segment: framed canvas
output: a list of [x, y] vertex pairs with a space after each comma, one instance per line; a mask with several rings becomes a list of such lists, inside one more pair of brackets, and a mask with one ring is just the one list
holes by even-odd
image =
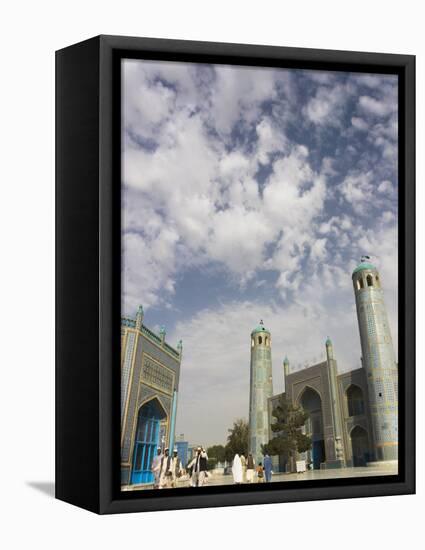
[[403, 494], [415, 491], [415, 190], [415, 60], [413, 56], [107, 36], [99, 36], [56, 52], [56, 498], [98, 513], [112, 513]]

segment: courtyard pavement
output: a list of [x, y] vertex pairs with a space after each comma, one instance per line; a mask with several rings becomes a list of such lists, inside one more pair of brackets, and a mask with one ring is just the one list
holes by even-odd
[[[288, 474], [279, 473], [273, 474], [271, 482], [302, 481], [310, 480], [331, 479], [392, 475], [396, 475], [398, 471], [397, 462], [384, 463], [375, 463], [368, 467], [362, 467], [320, 470], [310, 470], [303, 473], [286, 473]], [[234, 483], [232, 474], [221, 474], [209, 472], [208, 479], [206, 485], [231, 485]], [[125, 491], [130, 491], [148, 489], [152, 489], [153, 485], [134, 485], [121, 487]], [[186, 477], [177, 481], [177, 488], [190, 486], [190, 480]], [[254, 483], [258, 483], [256, 477]]]
[[[322, 470], [310, 470], [303, 473], [290, 473], [286, 474], [282, 473], [272, 474], [272, 482], [299, 481], [308, 480], [331, 479], [389, 475], [396, 475], [398, 471], [397, 463], [381, 463], [383, 464], [366, 467], [345, 468]], [[234, 483], [232, 475], [214, 474], [209, 473], [207, 485], [229, 485]], [[185, 480], [178, 483], [178, 487], [188, 486], [189, 482]]]

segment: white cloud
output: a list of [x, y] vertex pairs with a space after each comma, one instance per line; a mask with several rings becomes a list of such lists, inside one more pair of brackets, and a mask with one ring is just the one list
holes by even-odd
[[381, 182], [378, 187], [378, 191], [379, 193], [388, 194], [392, 194], [393, 190], [393, 188], [392, 184], [389, 180], [385, 180]]
[[319, 261], [323, 260], [326, 256], [326, 247], [327, 239], [325, 238], [321, 238], [323, 239], [319, 239], [315, 240], [311, 247], [310, 255], [313, 261]]
[[369, 126], [368, 125], [365, 120], [359, 117], [352, 117], [351, 120], [352, 125], [357, 129], [360, 130], [364, 131], [368, 129]]
[[263, 118], [256, 128], [256, 132], [258, 136], [258, 140], [257, 153], [258, 159], [261, 164], [267, 164], [270, 159], [270, 154], [277, 152], [285, 153], [288, 149], [288, 141], [285, 135], [274, 126], [269, 118]]
[[385, 98], [379, 100], [374, 98], [370, 96], [361, 96], [359, 99], [359, 107], [364, 111], [371, 114], [378, 116], [386, 116], [392, 113], [395, 109], [395, 105], [393, 101], [389, 101]]
[[354, 172], [349, 174], [340, 185], [339, 189], [344, 198], [352, 207], [356, 214], [363, 215], [368, 212], [369, 212], [372, 205], [372, 200], [374, 196], [375, 187], [373, 181], [374, 175], [370, 170], [369, 172], [363, 173]]
[[[326, 193], [325, 176], [315, 173], [308, 162], [308, 149], [302, 145], [290, 144], [282, 130], [277, 128], [270, 117], [263, 117], [253, 124], [257, 137], [253, 153], [249, 155], [241, 149], [226, 150], [222, 139], [209, 132], [205, 113], [178, 106], [174, 98], [172, 116], [164, 109], [160, 136], [156, 136], [157, 147], [151, 152], [129, 143], [123, 155], [123, 179], [129, 190], [123, 216], [125, 230], [139, 231], [138, 236], [129, 238], [133, 258], [124, 269], [125, 287], [128, 291], [127, 308], [134, 304], [135, 290], [139, 285], [139, 300], [148, 306], [167, 299], [161, 295], [161, 282], [167, 281], [167, 289], [172, 292], [176, 272], [213, 261], [218, 263], [242, 284], [254, 276], [256, 270], [269, 269], [291, 272], [279, 279], [278, 287], [282, 289], [286, 280], [293, 288], [298, 261], [290, 259], [304, 251], [306, 256], [313, 238], [313, 219], [321, 210]], [[226, 67], [217, 72], [214, 84], [223, 83], [222, 98], [240, 97], [239, 118], [244, 108], [274, 96], [276, 84], [269, 71], [258, 73], [266, 79], [251, 90], [256, 75], [244, 71], [240, 80]], [[260, 163], [269, 163], [271, 154], [275, 155], [271, 174], [266, 181], [261, 196], [259, 184], [254, 177]], [[172, 73], [174, 85], [184, 87], [194, 94], [187, 82], [190, 76], [185, 69], [181, 78]], [[154, 254], [146, 256], [149, 246], [167, 251], [167, 261], [160, 262]], [[265, 258], [266, 245], [277, 240], [276, 255]], [[159, 230], [165, 219], [174, 237], [171, 241]], [[145, 86], [152, 86], [151, 81], [164, 88], [149, 72], [143, 75]], [[323, 165], [325, 171], [332, 171], [330, 158]], [[223, 76], [233, 75], [228, 82]], [[132, 124], [141, 124], [140, 119]]]
[[309, 120], [315, 124], [320, 125], [339, 126], [341, 117], [346, 106], [347, 100], [353, 91], [351, 85], [343, 85], [339, 84], [331, 87], [322, 86], [318, 88], [314, 96], [305, 107], [303, 111]]

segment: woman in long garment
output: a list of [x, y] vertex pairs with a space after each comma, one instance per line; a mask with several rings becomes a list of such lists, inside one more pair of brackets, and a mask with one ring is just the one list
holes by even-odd
[[242, 465], [240, 457], [236, 452], [233, 462], [232, 469], [233, 479], [234, 477], [234, 483], [237, 484], [242, 483], [242, 476], [243, 474], [242, 469]]

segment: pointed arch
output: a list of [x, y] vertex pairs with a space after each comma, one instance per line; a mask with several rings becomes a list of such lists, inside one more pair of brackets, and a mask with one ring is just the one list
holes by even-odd
[[371, 456], [369, 444], [369, 438], [367, 430], [360, 425], [356, 424], [352, 428], [349, 433], [351, 442], [352, 452], [352, 462], [353, 466], [366, 466], [370, 460]]
[[308, 451], [308, 460], [311, 460], [314, 469], [320, 469], [322, 463], [326, 461], [324, 434], [324, 427], [322, 403], [322, 399], [319, 392], [310, 386], [306, 385], [301, 392], [298, 398], [297, 403], [307, 412], [309, 416], [304, 426], [305, 433], [311, 437], [312, 443], [311, 451]]
[[168, 418], [167, 412], [157, 396], [152, 396], [141, 404], [138, 410], [133, 452], [131, 483], [136, 484], [152, 483], [153, 479], [152, 466], [152, 461], [160, 442], [160, 426], [162, 422]]
[[361, 387], [355, 384], [350, 384], [346, 390], [345, 394], [346, 394], [347, 405], [348, 415], [350, 417], [359, 415], [363, 415], [365, 411], [364, 402], [364, 398], [363, 391]]

